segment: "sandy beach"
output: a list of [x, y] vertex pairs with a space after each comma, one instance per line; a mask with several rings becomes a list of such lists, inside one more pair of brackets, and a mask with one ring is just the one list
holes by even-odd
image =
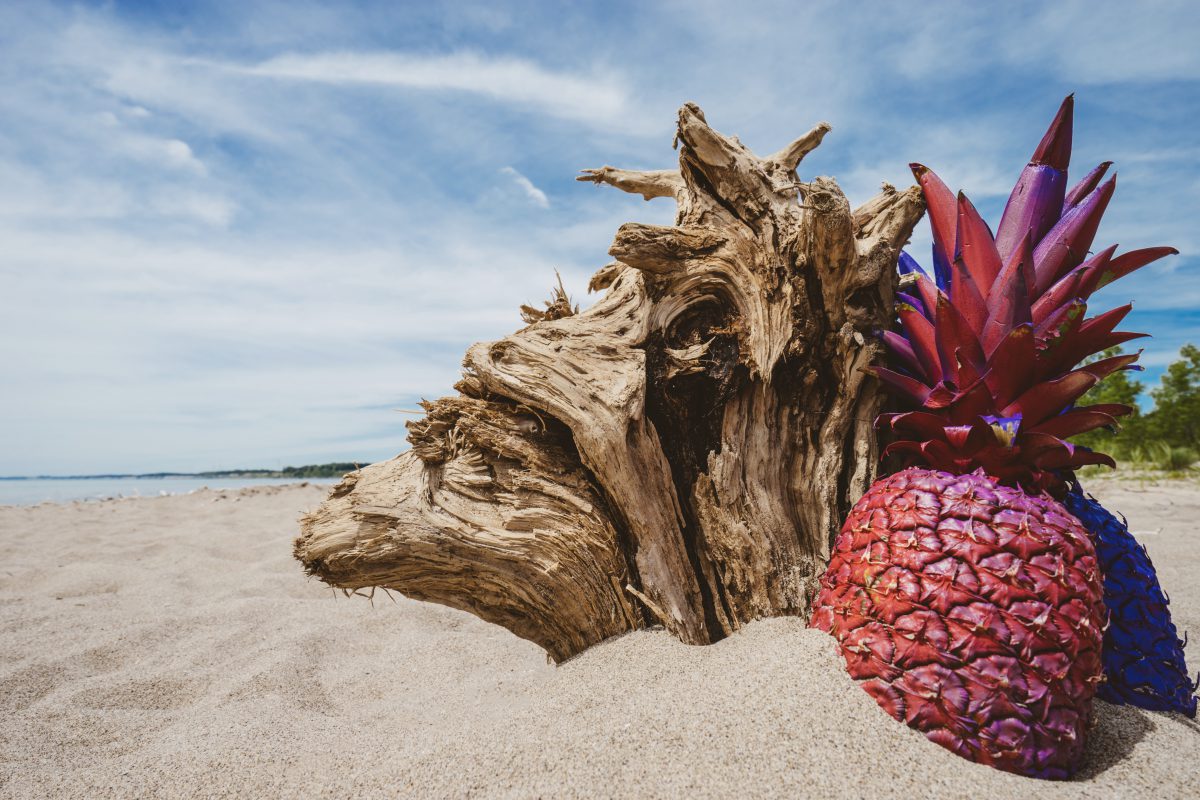
[[[344, 598], [305, 576], [290, 555], [299, 513], [321, 502], [324, 487], [288, 486], [143, 499], [0, 508], [0, 709], [0, 797], [551, 797], [785, 796], [790, 797], [1200, 797], [1200, 726], [1182, 717], [1099, 703], [1084, 774], [1074, 782], [1052, 783], [1016, 777], [963, 761], [887, 717], [845, 673], [830, 638], [791, 619], [761, 621], [713, 647], [689, 647], [656, 630], [609, 641], [556, 668], [538, 647], [462, 612], [399, 598]], [[1089, 486], [1110, 508], [1124, 512], [1155, 560], [1179, 627], [1200, 636], [1200, 491], [1195, 483], [1122, 484], [1107, 479]], [[1191, 667], [1200, 669], [1200, 650], [1192, 645]]]

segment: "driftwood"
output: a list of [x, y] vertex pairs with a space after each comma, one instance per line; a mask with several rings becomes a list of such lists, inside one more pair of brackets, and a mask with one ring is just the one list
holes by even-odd
[[689, 644], [715, 642], [757, 617], [805, 614], [840, 522], [872, 478], [877, 456], [871, 425], [881, 403], [874, 379], [863, 371], [877, 353], [875, 333], [890, 322], [897, 255], [925, 208], [918, 191], [891, 188], [854, 211], [832, 178], [800, 182], [795, 169], [830, 129], [823, 123], [771, 157], [758, 158], [737, 140], [711, 130], [698, 106], [688, 104], [678, 112], [679, 170], [636, 172], [607, 167], [583, 172], [580, 179], [678, 203], [674, 227], [629, 223], [619, 229], [609, 252], [616, 261], [597, 271], [588, 290], [607, 292], [594, 306], [579, 314], [559, 290], [545, 311], [523, 308], [528, 326], [497, 342], [475, 344], [464, 357], [460, 396], [422, 403], [426, 416], [409, 424], [411, 451], [348, 475], [319, 509], [306, 517], [294, 551], [310, 574], [345, 590], [379, 586], [472, 612], [542, 646], [558, 661], [610, 636], [658, 623]]

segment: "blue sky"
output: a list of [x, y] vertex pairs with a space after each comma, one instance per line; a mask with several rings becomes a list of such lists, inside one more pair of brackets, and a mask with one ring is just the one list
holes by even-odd
[[[920, 160], [969, 194], [991, 222], [1064, 94], [1077, 92], [1074, 176], [1111, 158], [1121, 178], [1097, 243], [1121, 242], [1121, 250], [1169, 243], [1183, 252], [1103, 292], [1098, 305], [1136, 301], [1129, 328], [1154, 333], [1143, 358], [1151, 384], [1185, 341], [1200, 341], [1200, 47], [1200, 14], [1192, 3], [889, 3], [649, 2], [557, 3], [241, 3], [0, 3], [0, 474], [191, 470], [387, 458], [405, 448], [402, 408], [451, 391], [465, 346], [519, 328], [518, 305], [546, 298], [556, 268], [581, 303], [588, 275], [604, 263], [613, 232], [624, 220], [670, 223], [672, 206], [574, 182], [581, 167], [670, 167], [674, 112], [685, 100], [700, 103], [712, 125], [768, 153], [823, 119], [834, 128], [802, 173], [834, 175], [855, 203], [869, 199], [882, 180], [909, 186], [908, 161]], [[912, 250], [925, 261], [929, 239], [923, 223]]]

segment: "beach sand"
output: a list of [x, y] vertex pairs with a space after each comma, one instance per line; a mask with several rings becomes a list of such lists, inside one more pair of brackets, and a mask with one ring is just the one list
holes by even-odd
[[[609, 641], [556, 668], [536, 646], [464, 613], [400, 598], [346, 599], [306, 576], [290, 555], [298, 514], [320, 502], [325, 489], [310, 486], [199, 493], [170, 497], [0, 509], [0, 796], [11, 797], [549, 797], [777, 796], [782, 797], [1200, 797], [1200, 726], [1184, 717], [1098, 703], [1086, 770], [1076, 782], [1054, 783], [1016, 777], [961, 760], [888, 717], [846, 674], [829, 637], [788, 619], [762, 621], [711, 647], [687, 647], [661, 631], [640, 632]], [[1089, 487], [1111, 508], [1123, 511], [1155, 560], [1179, 627], [1200, 635], [1200, 493], [1195, 484], [1123, 485], [1110, 480]], [[1200, 669], [1200, 650], [1193, 646], [1190, 664]]]

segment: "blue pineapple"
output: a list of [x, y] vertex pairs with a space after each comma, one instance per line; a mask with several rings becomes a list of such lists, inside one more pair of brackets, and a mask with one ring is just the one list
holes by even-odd
[[1114, 704], [1128, 704], [1155, 711], [1173, 711], [1195, 718], [1198, 699], [1193, 695], [1200, 681], [1192, 682], [1185, 663], [1184, 642], [1179, 639], [1168, 608], [1168, 600], [1160, 585], [1147, 551], [1130, 533], [1126, 523], [1106, 510], [1074, 481], [1063, 504], [1091, 533], [1103, 573], [1104, 598], [1110, 617], [1103, 644], [1102, 659], [1107, 680], [1098, 690], [1098, 697]]

